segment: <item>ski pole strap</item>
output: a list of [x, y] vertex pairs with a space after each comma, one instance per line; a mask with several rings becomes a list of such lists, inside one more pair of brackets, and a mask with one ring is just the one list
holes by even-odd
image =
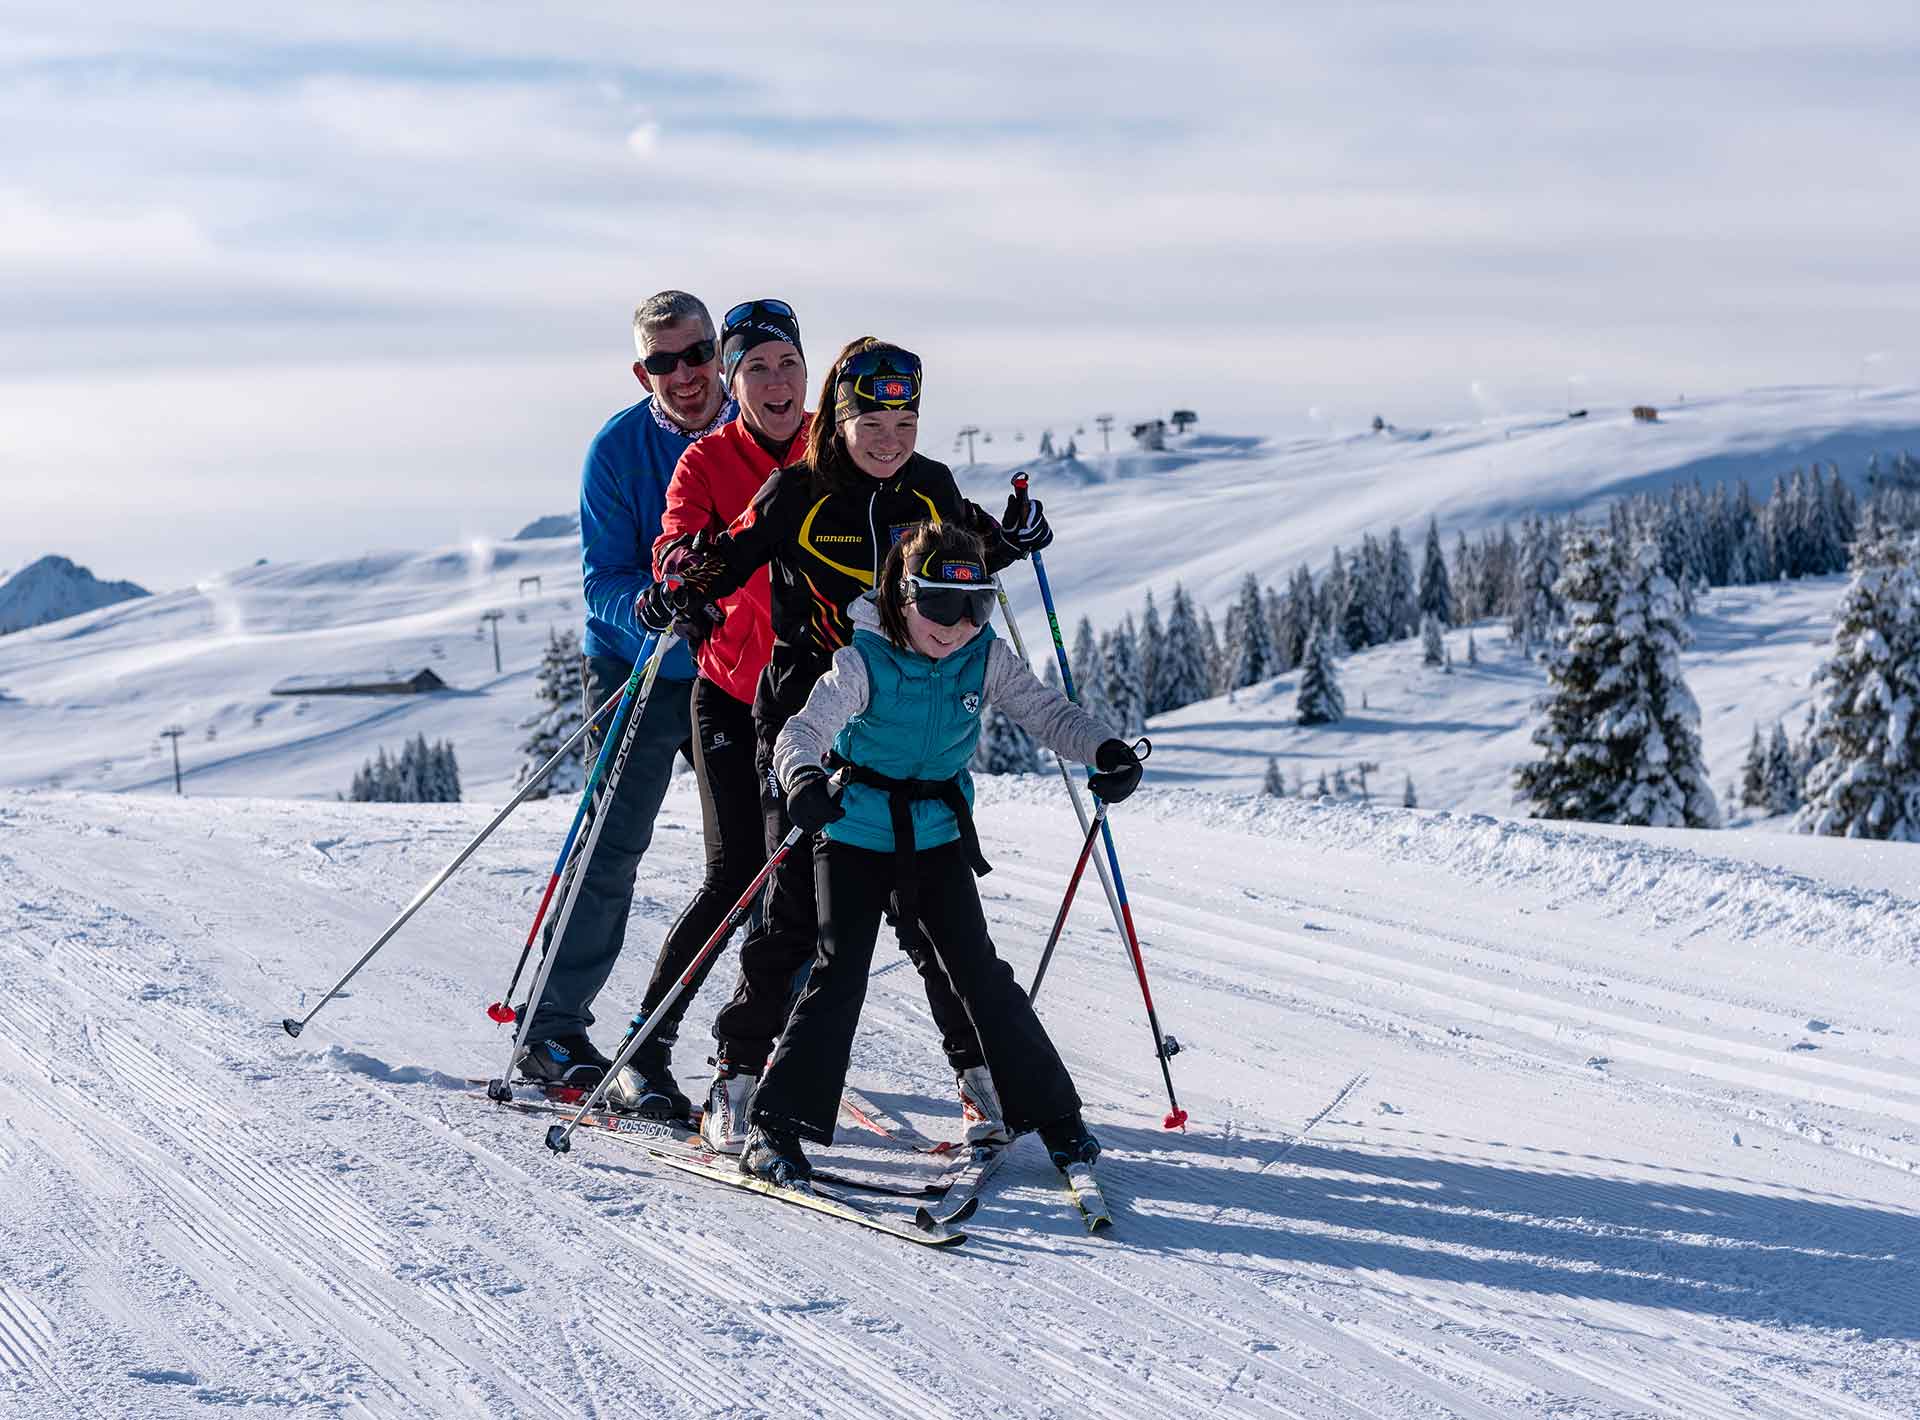
[[973, 872], [980, 877], [992, 870], [983, 856], [969, 806], [957, 778], [942, 780], [896, 779], [849, 760], [835, 751], [827, 757], [828, 768], [843, 774], [846, 780], [887, 793], [895, 845], [897, 914], [896, 927], [903, 949], [919, 945], [917, 904], [919, 884], [916, 840], [912, 815], [914, 801], [939, 800], [954, 814], [962, 846]]

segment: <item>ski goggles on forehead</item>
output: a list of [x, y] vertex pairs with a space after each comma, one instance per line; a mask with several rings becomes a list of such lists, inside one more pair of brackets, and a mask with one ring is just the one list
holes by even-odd
[[850, 386], [860, 412], [916, 408], [921, 388], [921, 364], [917, 356], [898, 349], [864, 351], [848, 359], [841, 369], [840, 384]]
[[775, 299], [760, 299], [742, 303], [728, 310], [723, 319], [723, 328], [730, 328], [749, 322], [758, 314], [768, 313], [797, 322], [797, 316], [788, 303]]
[[639, 362], [648, 373], [657, 376], [669, 375], [683, 363], [691, 367], [705, 365], [714, 359], [718, 344], [712, 340], [701, 340], [679, 351], [661, 351], [649, 353]]
[[903, 595], [929, 620], [943, 626], [952, 626], [964, 618], [980, 627], [990, 620], [996, 597], [995, 590], [982, 567], [973, 563], [942, 563], [927, 570], [940, 572], [939, 578], [908, 573], [903, 584]]

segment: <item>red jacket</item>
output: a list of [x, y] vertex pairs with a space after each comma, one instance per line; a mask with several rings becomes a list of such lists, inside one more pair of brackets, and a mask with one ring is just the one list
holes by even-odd
[[[661, 533], [654, 545], [655, 570], [670, 543], [704, 529], [711, 534], [721, 533], [739, 515], [780, 464], [760, 446], [741, 416], [686, 448], [669, 481]], [[727, 620], [696, 650], [695, 659], [702, 675], [743, 703], [752, 704], [758, 679], [770, 659], [773, 643], [768, 569], [763, 566], [736, 592], [721, 601]], [[790, 448], [794, 458], [802, 451], [813, 415], [807, 413]]]

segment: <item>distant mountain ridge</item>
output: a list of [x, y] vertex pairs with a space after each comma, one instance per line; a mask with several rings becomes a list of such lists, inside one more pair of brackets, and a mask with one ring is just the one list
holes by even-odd
[[102, 581], [89, 570], [60, 555], [48, 555], [24, 567], [0, 584], [0, 635], [20, 631], [113, 604], [151, 595], [148, 590], [130, 581]]

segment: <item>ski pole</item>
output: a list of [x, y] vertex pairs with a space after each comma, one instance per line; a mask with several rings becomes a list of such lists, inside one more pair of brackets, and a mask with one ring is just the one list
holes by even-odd
[[535, 917], [504, 994], [486, 1008], [488, 1016], [497, 1023], [513, 1023], [517, 1018], [511, 1001], [548, 906], [571, 853], [581, 826], [615, 742], [621, 737], [627, 715], [659, 633], [649, 632], [643, 644], [643, 653], [626, 682], [619, 705], [582, 792], [582, 796], [537, 908]]
[[570, 879], [545, 952], [528, 997], [529, 1009], [515, 1033], [502, 1076], [489, 1080], [487, 1092], [494, 1100], [511, 1100], [513, 1069], [526, 1039], [579, 896], [599, 838], [611, 813], [612, 803], [633, 745], [634, 733], [642, 719], [665, 654], [675, 638], [664, 634], [655, 637], [652, 654], [646, 662], [643, 677], [606, 780], [600, 803]]
[[1104, 825], [1108, 804], [1096, 797], [1096, 810], [1093, 823], [1084, 837], [1083, 844], [1068, 882], [1064, 896], [1029, 990], [1029, 1002], [1035, 1001], [1053, 953], [1060, 937], [1076, 892], [1090, 858], [1099, 827]]
[[[1179, 1049], [1177, 1042], [1162, 1033], [1151, 997], [1143, 959], [1109, 824], [1101, 823], [1100, 831], [1117, 907], [1116, 917], [1140, 986], [1170, 1104], [1162, 1126], [1168, 1129], [1184, 1128], [1188, 1115], [1177, 1104], [1168, 1061]], [[1051, 632], [1064, 690], [1070, 699], [1076, 699], [1070, 666], [1043, 558], [1037, 550], [1030, 554]], [[1013, 475], [1012, 484], [1018, 497], [1026, 499], [1028, 480], [1024, 471]]]
[[478, 834], [433, 878], [424, 886], [369, 948], [303, 1018], [284, 1018], [282, 1025], [288, 1035], [297, 1038], [318, 1012], [343, 989], [346, 985], [505, 820], [518, 806], [531, 796], [602, 716], [620, 700], [616, 692], [594, 710], [551, 758], [531, 775], [528, 781], [483, 830]]
[[626, 1039], [605, 1074], [565, 1124], [549, 1126], [544, 1141], [556, 1153], [569, 1152], [572, 1132], [600, 1101], [613, 1079], [652, 1034], [700, 974], [707, 959], [721, 947], [750, 913], [753, 899], [804, 835], [804, 831], [795, 824], [780, 841], [773, 853], [702, 947], [672, 988], [651, 1012], [641, 1011], [635, 1014]]

